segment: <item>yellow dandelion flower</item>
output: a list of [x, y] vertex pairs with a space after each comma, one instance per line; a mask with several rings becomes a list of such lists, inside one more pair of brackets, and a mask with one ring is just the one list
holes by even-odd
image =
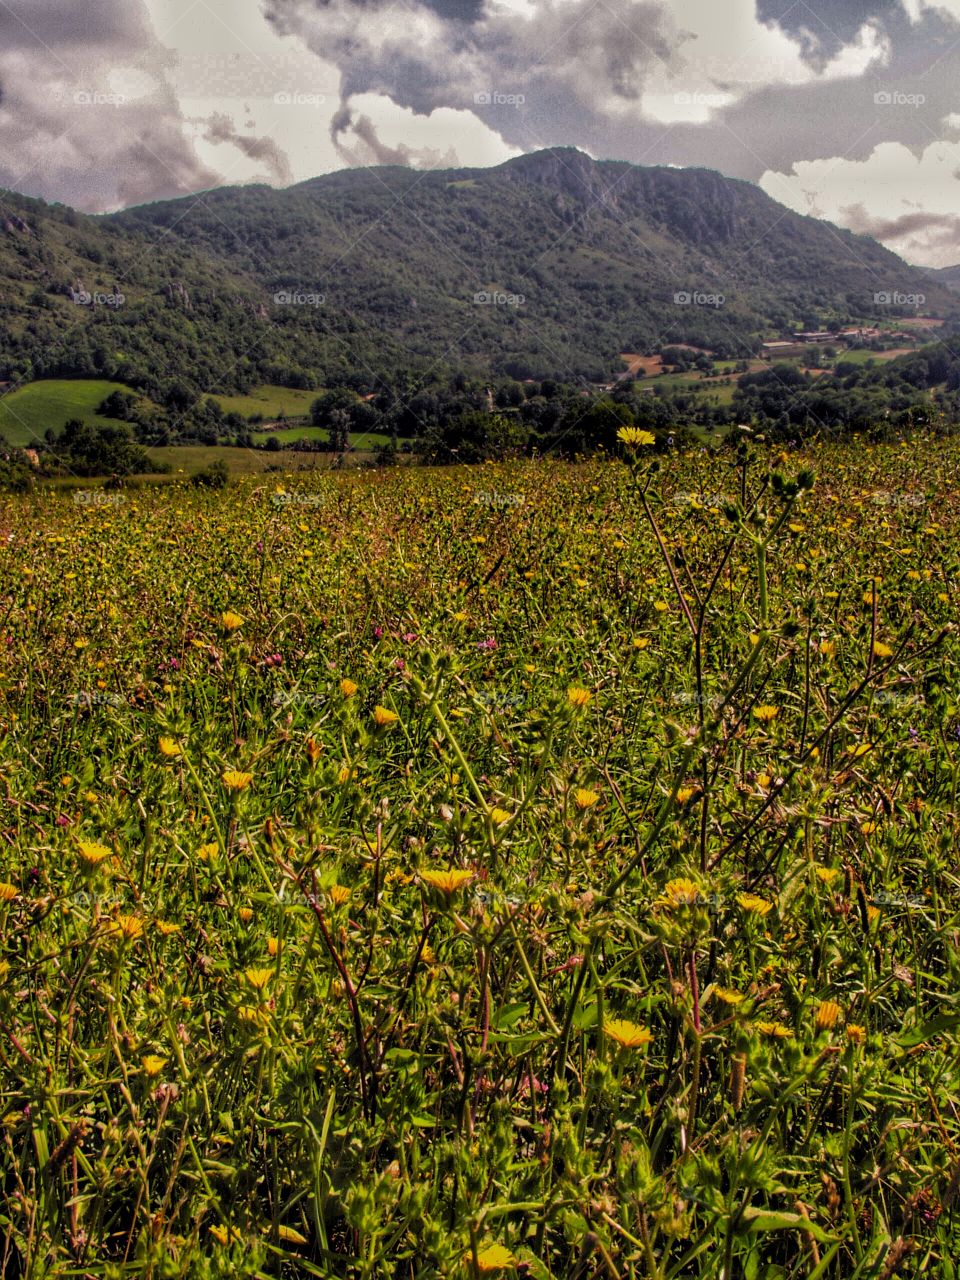
[[[493, 1273], [514, 1266], [517, 1260], [507, 1247], [499, 1244], [490, 1244], [477, 1251], [476, 1260], [476, 1269], [483, 1273]], [[469, 1252], [466, 1256], [468, 1261], [472, 1261], [472, 1256]]]
[[744, 994], [733, 989], [722, 987], [714, 987], [713, 992], [714, 996], [723, 1003], [732, 1006], [736, 1006], [743, 1002], [745, 998]]
[[835, 640], [822, 640], [819, 645], [819, 649], [821, 654], [827, 657], [831, 657], [835, 655], [837, 650], [837, 645]]
[[581, 810], [586, 810], [597, 804], [599, 797], [597, 792], [584, 788], [577, 788], [574, 794], [574, 801], [577, 808]]
[[755, 1024], [756, 1030], [762, 1035], [772, 1038], [792, 1038], [792, 1033], [788, 1027], [781, 1023], [765, 1021], [760, 1021]]
[[475, 873], [471, 870], [455, 869], [449, 869], [445, 871], [435, 870], [429, 870], [419, 873], [422, 883], [448, 896], [461, 889], [474, 878]]
[[244, 976], [247, 982], [257, 990], [263, 990], [274, 977], [274, 969], [265, 967], [257, 968], [255, 967], [244, 970]]
[[836, 868], [823, 866], [818, 864], [814, 866], [814, 873], [821, 882], [829, 885], [834, 881], [839, 874], [839, 870]]
[[142, 936], [144, 929], [144, 922], [140, 916], [122, 914], [117, 916], [115, 923], [115, 930], [127, 940], [135, 940]]
[[847, 1037], [852, 1043], [859, 1044], [864, 1044], [866, 1037], [866, 1028], [859, 1024], [846, 1024], [845, 1031]]
[[113, 851], [105, 845], [89, 841], [80, 841], [78, 846], [81, 859], [88, 867], [93, 868], [112, 856]]
[[669, 607], [667, 602], [661, 600], [654, 603], [654, 610], [659, 613], [664, 613], [668, 611]]
[[765, 704], [757, 706], [753, 709], [753, 714], [756, 719], [765, 724], [772, 722], [779, 714], [779, 707], [773, 705]]
[[374, 721], [378, 727], [384, 728], [392, 726], [399, 722], [399, 717], [397, 713], [378, 704], [376, 705], [372, 714]]
[[327, 893], [335, 907], [339, 907], [345, 905], [351, 896], [351, 890], [346, 886], [338, 884], [333, 884], [328, 888]]
[[7, 903], [11, 902], [18, 896], [18, 892], [15, 886], [8, 882], [0, 882], [0, 903]]
[[759, 915], [762, 919], [767, 916], [773, 908], [773, 904], [760, 896], [750, 893], [738, 894], [736, 900], [742, 909], [749, 914]]
[[652, 1034], [646, 1027], [624, 1019], [611, 1019], [604, 1021], [604, 1031], [607, 1036], [622, 1046], [629, 1048], [640, 1048], [652, 1042], [653, 1038]]
[[215, 842], [203, 843], [198, 847], [197, 854], [198, 858], [203, 862], [214, 860], [219, 852], [219, 845]]
[[672, 879], [665, 885], [661, 896], [654, 905], [660, 907], [671, 909], [695, 905], [700, 901], [701, 895], [699, 886], [689, 878], [680, 877]]
[[181, 927], [178, 923], [159, 920], [154, 923], [162, 936], [172, 936], [179, 932]]
[[279, 1239], [285, 1243], [299, 1245], [305, 1245], [309, 1243], [309, 1239], [293, 1228], [281, 1224], [277, 1228], [277, 1234]]
[[223, 783], [229, 790], [238, 791], [242, 791], [249, 787], [252, 781], [252, 774], [248, 772], [232, 769], [224, 772], [221, 779]]
[[168, 1058], [152, 1054], [144, 1056], [141, 1060], [144, 1073], [149, 1077], [153, 1077], [159, 1074], [164, 1068], [168, 1062]]
[[833, 1001], [826, 1000], [820, 1003], [817, 1008], [815, 1016], [815, 1026], [818, 1031], [833, 1028], [841, 1017], [842, 1013], [840, 1005]]
[[643, 651], [649, 647], [650, 642], [649, 638], [643, 637], [634, 637], [632, 641], [633, 648], [638, 651]]
[[873, 821], [862, 821], [860, 824], [860, 831], [865, 835], [869, 835], [875, 833], [878, 828], [878, 824]]
[[877, 640], [873, 645], [873, 652], [875, 657], [882, 658], [890, 658], [893, 654], [893, 649], [888, 645]]
[[247, 924], [254, 918], [254, 912], [252, 908], [248, 906], [242, 906], [237, 909], [237, 913], [242, 923]]
[[221, 614], [220, 619], [222, 625], [226, 631], [233, 632], [243, 625], [244, 619], [235, 612], [231, 610], [227, 610]]
[[160, 753], [166, 757], [173, 758], [182, 755], [182, 749], [178, 742], [173, 738], [168, 736], [161, 736], [158, 742]]
[[570, 706], [579, 709], [585, 708], [590, 702], [593, 696], [591, 692], [586, 689], [579, 686], [570, 686], [567, 691], [567, 700]]
[[267, 938], [267, 948], [268, 954], [271, 958], [275, 958], [278, 954], [280, 950], [280, 943], [278, 938], [272, 936]]
[[358, 692], [358, 685], [353, 681], [347, 678], [343, 678], [340, 683], [341, 692], [344, 698], [348, 699], [353, 697]]
[[685, 804], [696, 794], [697, 788], [693, 786], [685, 786], [678, 789], [676, 796], [676, 803], [681, 805]]
[[338, 781], [343, 784], [355, 779], [357, 775], [357, 770], [349, 768], [348, 766], [342, 766], [338, 772]]
[[624, 444], [630, 447], [648, 447], [657, 443], [654, 433], [634, 427], [625, 426], [619, 429], [617, 435], [619, 440]]
[[496, 825], [502, 825], [508, 821], [512, 815], [507, 811], [498, 807], [493, 807], [490, 812], [491, 821]]

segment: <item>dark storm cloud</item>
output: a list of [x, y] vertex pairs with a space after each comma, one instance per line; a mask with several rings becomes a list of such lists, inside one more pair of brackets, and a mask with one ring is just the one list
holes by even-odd
[[208, 121], [204, 136], [207, 141], [217, 144], [226, 143], [234, 145], [246, 156], [264, 164], [268, 171], [277, 182], [284, 185], [291, 183], [293, 179], [289, 158], [272, 138], [239, 133], [231, 117], [223, 113], [215, 113]]
[[854, 39], [866, 22], [878, 22], [886, 29], [903, 29], [908, 20], [900, 0], [809, 0], [757, 0], [757, 16], [763, 22], [774, 23], [798, 41], [805, 57], [814, 65], [821, 65]]

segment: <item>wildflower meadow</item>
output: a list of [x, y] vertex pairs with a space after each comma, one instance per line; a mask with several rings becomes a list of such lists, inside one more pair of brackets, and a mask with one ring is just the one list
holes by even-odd
[[12, 1277], [312, 1276], [356, 1280], [504, 1277], [802, 1280], [957, 1274], [960, 1190], [960, 638], [960, 443], [956, 439], [784, 449], [751, 439], [718, 451], [657, 452], [647, 432], [624, 429], [620, 459], [245, 477], [218, 491], [174, 483], [0, 497], [0, 1274]]

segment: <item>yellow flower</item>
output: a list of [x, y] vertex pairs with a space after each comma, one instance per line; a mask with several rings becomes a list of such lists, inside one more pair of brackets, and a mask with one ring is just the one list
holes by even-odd
[[647, 1028], [625, 1019], [604, 1020], [604, 1031], [606, 1035], [621, 1045], [628, 1048], [640, 1048], [652, 1042], [653, 1036]]
[[267, 938], [267, 948], [268, 954], [271, 958], [275, 958], [278, 954], [280, 949], [280, 943], [278, 938], [272, 936]]
[[840, 1005], [830, 1000], [819, 1003], [815, 1016], [815, 1026], [818, 1031], [833, 1028], [841, 1017], [842, 1013]]
[[872, 745], [871, 743], [862, 743], [850, 749], [850, 754], [855, 758], [861, 758], [870, 752]]
[[655, 906], [671, 909], [695, 905], [700, 901], [701, 895], [699, 886], [689, 878], [681, 877], [670, 880], [664, 887], [662, 896], [656, 901]]
[[88, 841], [79, 841], [79, 848], [80, 857], [85, 864], [92, 868], [97, 866], [106, 859], [111, 857], [113, 850], [99, 843]]
[[685, 786], [678, 789], [676, 796], [676, 802], [681, 805], [685, 804], [693, 797], [696, 792], [697, 788], [693, 786]]
[[162, 936], [172, 936], [180, 931], [181, 926], [176, 923], [158, 920], [155, 923], [158, 930]]
[[250, 773], [237, 770], [226, 770], [222, 776], [222, 783], [230, 790], [241, 791], [249, 787], [252, 781], [252, 774]]
[[792, 1034], [791, 1030], [781, 1023], [762, 1021], [755, 1024], [757, 1031], [761, 1034], [771, 1038], [790, 1038]]
[[585, 708], [590, 702], [593, 696], [591, 692], [586, 689], [579, 686], [570, 686], [567, 691], [567, 702], [573, 707], [579, 709]]
[[507, 811], [498, 807], [493, 807], [490, 812], [491, 821], [496, 825], [502, 825], [508, 821], [512, 815]]
[[876, 657], [881, 658], [890, 658], [893, 654], [893, 648], [882, 642], [876, 641], [873, 646], [873, 652]]
[[827, 657], [835, 656], [837, 647], [835, 640], [824, 640], [820, 642], [819, 648], [821, 653], [822, 654]]
[[634, 637], [632, 642], [634, 650], [642, 651], [649, 647], [650, 642], [648, 637]]
[[144, 1072], [149, 1078], [157, 1075], [161, 1072], [168, 1062], [167, 1058], [152, 1054], [144, 1056], [141, 1060]]
[[128, 940], [134, 940], [142, 936], [144, 928], [143, 918], [135, 915], [119, 915], [116, 919], [115, 930]]
[[340, 683], [341, 692], [344, 698], [348, 699], [354, 696], [358, 690], [358, 685], [353, 681], [347, 678], [343, 678]]
[[746, 998], [744, 994], [732, 989], [721, 987], [714, 987], [713, 994], [723, 1003], [733, 1006], [740, 1004]]
[[772, 903], [763, 898], [751, 893], [744, 893], [737, 896], [737, 901], [741, 908], [749, 914], [755, 914], [762, 918], [769, 914], [773, 907]]
[[873, 834], [878, 828], [878, 824], [873, 821], [864, 821], [860, 823], [860, 830], [865, 835]]
[[356, 778], [357, 772], [356, 768], [351, 770], [348, 766], [342, 766], [338, 772], [338, 781], [341, 783], [346, 783]]
[[330, 886], [327, 891], [329, 896], [335, 907], [344, 906], [351, 896], [351, 890], [347, 887], [339, 884], [335, 884]]
[[220, 620], [225, 630], [231, 633], [243, 625], [244, 620], [240, 615], [230, 610], [222, 612]]
[[0, 903], [8, 903], [14, 900], [17, 896], [18, 892], [15, 886], [8, 882], [0, 882]]
[[[516, 1262], [516, 1258], [505, 1246], [498, 1244], [492, 1244], [478, 1250], [476, 1257], [476, 1267], [480, 1272], [487, 1273], [497, 1272], [513, 1266]], [[472, 1256], [469, 1252], [466, 1256], [468, 1261], [472, 1261]]]
[[814, 871], [816, 876], [822, 883], [831, 884], [838, 875], [840, 871], [836, 868], [828, 867], [821, 865], [814, 865]]
[[377, 726], [382, 728], [387, 727], [391, 727], [399, 721], [399, 715], [393, 711], [378, 704], [374, 707], [373, 718]]
[[865, 1043], [866, 1035], [866, 1031], [865, 1027], [859, 1024], [847, 1024], [845, 1030], [847, 1037], [852, 1043], [859, 1044]]
[[668, 603], [664, 601], [656, 601], [653, 606], [656, 612], [660, 613], [664, 613], [668, 611], [669, 607]]
[[586, 810], [595, 805], [599, 799], [598, 793], [585, 788], [578, 788], [574, 793], [574, 801], [577, 808], [581, 810]]
[[244, 976], [251, 986], [258, 990], [263, 990], [274, 977], [274, 968], [249, 968], [244, 971]]
[[756, 706], [753, 710], [754, 717], [764, 723], [771, 723], [779, 714], [779, 707], [772, 705], [767, 704]]
[[298, 1245], [305, 1245], [309, 1243], [308, 1239], [297, 1230], [281, 1224], [277, 1228], [277, 1234], [280, 1240], [286, 1243]]
[[167, 736], [161, 736], [159, 739], [159, 749], [162, 755], [173, 758], [182, 755], [182, 749], [179, 744], [174, 738]]
[[198, 858], [203, 862], [215, 859], [219, 851], [219, 845], [215, 842], [202, 844], [198, 847], [197, 854]]
[[475, 874], [473, 870], [449, 869], [445, 871], [436, 871], [428, 870], [420, 873], [420, 879], [426, 885], [448, 896], [462, 888], [473, 879]]
[[238, 1242], [242, 1240], [242, 1236], [239, 1230], [235, 1227], [228, 1228], [218, 1224], [214, 1224], [209, 1227], [209, 1232], [220, 1244], [225, 1245], [231, 1240]]
[[625, 426], [619, 429], [617, 434], [620, 441], [627, 446], [652, 446], [657, 442], [654, 433], [634, 427]]
[[254, 913], [253, 909], [248, 906], [242, 906], [237, 909], [237, 913], [242, 923], [247, 924], [253, 919]]

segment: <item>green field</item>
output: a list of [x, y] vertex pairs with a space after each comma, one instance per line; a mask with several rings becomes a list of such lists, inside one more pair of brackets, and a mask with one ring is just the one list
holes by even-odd
[[265, 419], [275, 419], [282, 413], [288, 417], [297, 417], [309, 414], [311, 406], [320, 394], [321, 390], [300, 390], [271, 385], [255, 387], [248, 395], [216, 395], [209, 397], [218, 403], [225, 413], [237, 413], [247, 418], [260, 413]]
[[285, 471], [238, 477], [217, 492], [182, 483], [0, 494], [0, 753], [4, 838], [0, 844], [0, 1275], [15, 1280], [868, 1280], [953, 1277], [960, 1252], [960, 632], [960, 436], [787, 448], [757, 435], [739, 450], [654, 452], [645, 431], [625, 428], [623, 459], [350, 470], [293, 475], [295, 454], [219, 450]]
[[[262, 439], [275, 438], [284, 443], [307, 440], [316, 441], [327, 441], [329, 432], [324, 428], [304, 426], [271, 431], [263, 434]], [[355, 450], [371, 450], [377, 446], [388, 444], [390, 439], [389, 435], [376, 432], [350, 433], [350, 447]]]
[[97, 414], [96, 409], [106, 396], [115, 391], [130, 391], [125, 385], [105, 380], [40, 380], [26, 385], [0, 398], [0, 438], [15, 446], [30, 446], [42, 441], [48, 427], [58, 431], [72, 418], [78, 418], [87, 423], [106, 424], [115, 422]]
[[172, 469], [171, 474], [177, 478], [189, 477], [220, 459], [225, 461], [231, 474], [235, 476], [261, 474], [271, 467], [279, 468], [281, 473], [296, 472], [302, 467], [319, 470], [329, 468], [329, 460], [322, 454], [311, 452], [282, 451], [278, 453], [219, 445], [209, 445], [155, 447], [147, 449], [149, 456], [156, 462], [169, 464]]

